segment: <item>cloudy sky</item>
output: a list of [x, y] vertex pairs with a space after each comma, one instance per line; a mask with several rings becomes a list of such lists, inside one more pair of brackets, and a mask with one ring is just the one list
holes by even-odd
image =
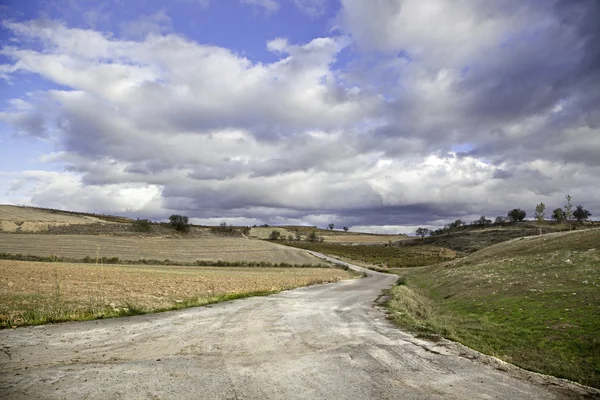
[[0, 14], [0, 202], [125, 215], [160, 220], [178, 212], [198, 223], [335, 225], [380, 232], [412, 232], [416, 226], [436, 227], [458, 218], [469, 221], [484, 215], [493, 218], [519, 206], [532, 215], [536, 204], [543, 201], [550, 210], [562, 206], [566, 194], [600, 217], [600, 2], [596, 0], [202, 0], [2, 0]]

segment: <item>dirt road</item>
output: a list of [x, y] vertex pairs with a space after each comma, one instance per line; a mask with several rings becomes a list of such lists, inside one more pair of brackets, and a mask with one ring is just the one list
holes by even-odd
[[434, 343], [418, 340], [392, 326], [373, 303], [382, 290], [393, 283], [394, 276], [372, 273], [367, 278], [293, 290], [270, 296], [244, 299], [196, 309], [119, 319], [64, 324], [0, 331], [0, 398], [55, 399], [116, 399], [433, 399], [559, 399], [596, 398], [600, 393], [552, 378], [528, 373], [473, 352], [453, 343]]

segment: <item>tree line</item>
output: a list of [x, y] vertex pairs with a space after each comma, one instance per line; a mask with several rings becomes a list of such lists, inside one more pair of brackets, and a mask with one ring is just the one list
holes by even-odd
[[[562, 207], [557, 208], [552, 211], [550, 215], [551, 219], [560, 224], [567, 224], [571, 230], [571, 223], [575, 221], [582, 223], [588, 220], [593, 215], [581, 205], [577, 205], [574, 209], [572, 202], [572, 196], [566, 195], [566, 204]], [[516, 223], [524, 221], [527, 215], [525, 210], [519, 208], [515, 208], [507, 212], [507, 216], [497, 216], [494, 221], [484, 216], [482, 216], [477, 220], [471, 222], [470, 226], [483, 227], [495, 226], [511, 223]], [[443, 227], [435, 230], [420, 227], [414, 232], [423, 238], [428, 235], [435, 236], [453, 232], [458, 230], [462, 227], [470, 224], [458, 219], [451, 223], [447, 224]], [[542, 202], [535, 207], [534, 220], [541, 225], [546, 219], [546, 205]]]

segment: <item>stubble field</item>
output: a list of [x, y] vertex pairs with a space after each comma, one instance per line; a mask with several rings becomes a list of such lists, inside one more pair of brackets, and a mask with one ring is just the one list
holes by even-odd
[[109, 317], [197, 306], [250, 295], [271, 293], [307, 285], [337, 281], [352, 278], [352, 273], [332, 268], [260, 268], [238, 267], [201, 267], [118, 265], [36, 262], [0, 260], [0, 327], [28, 324]]
[[257, 262], [322, 265], [320, 260], [300, 250], [263, 241], [238, 238], [209, 237], [198, 239], [180, 239], [121, 237], [82, 235], [38, 235], [16, 234], [0, 234], [0, 253], [30, 255], [47, 257], [52, 256], [72, 259], [116, 257], [121, 260], [170, 260], [178, 262], [212, 261], [239, 262]]

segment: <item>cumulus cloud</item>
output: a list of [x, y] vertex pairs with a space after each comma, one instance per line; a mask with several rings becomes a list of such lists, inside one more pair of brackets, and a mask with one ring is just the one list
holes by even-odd
[[[480, 1], [344, 0], [337, 18], [338, 35], [296, 44], [285, 37], [273, 38], [264, 45], [278, 58], [272, 62], [257, 62], [225, 48], [203, 44], [165, 30], [170, 21], [157, 13], [136, 21], [125, 39], [90, 29], [76, 29], [54, 21], [5, 22], [15, 39], [1, 51], [11, 61], [0, 68], [5, 80], [32, 73], [61, 86], [15, 98], [0, 113], [0, 119], [12, 126], [17, 134], [42, 138], [54, 144], [54, 153], [44, 160], [66, 168], [66, 172], [46, 173], [36, 171], [9, 178], [20, 185], [3, 183], [4, 192], [30, 192], [30, 201], [45, 206], [86, 209], [99, 206], [90, 199], [97, 195], [108, 212], [130, 212], [158, 219], [180, 211], [198, 222], [296, 223], [358, 227], [369, 231], [410, 232], [415, 225], [438, 226], [458, 218], [504, 215], [509, 208], [520, 207], [530, 211], [541, 200], [554, 209], [562, 204], [567, 193], [599, 215], [600, 136], [600, 33], [596, 23], [600, 8], [595, 1], [562, 1], [545, 4], [505, 0], [484, 5]], [[276, 1], [244, 1], [274, 13], [280, 7]], [[324, 4], [319, 1], [296, 1], [297, 5], [318, 14]]]

